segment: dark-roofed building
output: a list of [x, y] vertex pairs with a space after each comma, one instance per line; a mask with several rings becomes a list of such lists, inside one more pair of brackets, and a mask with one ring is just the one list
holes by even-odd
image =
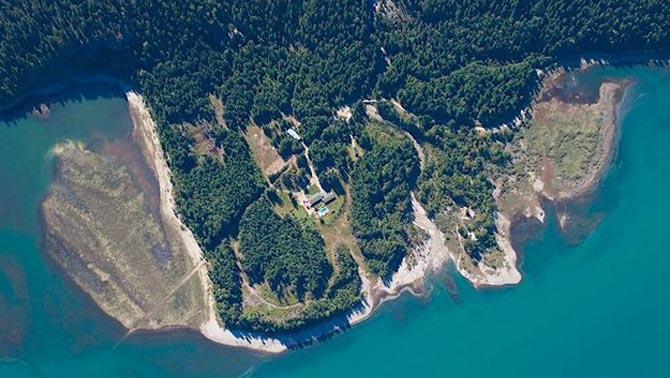
[[330, 192], [325, 195], [322, 200], [324, 204], [325, 205], [326, 205], [333, 201], [337, 198], [337, 196], [334, 192]]
[[321, 193], [317, 193], [313, 195], [309, 197], [308, 197], [307, 201], [310, 207], [313, 207], [323, 199], [323, 195]]

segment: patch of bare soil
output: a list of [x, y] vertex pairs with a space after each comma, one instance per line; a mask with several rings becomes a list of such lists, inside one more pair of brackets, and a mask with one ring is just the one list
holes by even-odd
[[286, 161], [281, 157], [273, 146], [268, 138], [260, 127], [256, 125], [250, 125], [244, 135], [245, 138], [252, 151], [253, 156], [257, 164], [261, 169], [265, 177], [269, 176], [280, 171], [286, 165]]
[[210, 103], [212, 106], [214, 110], [215, 114], [215, 118], [218, 124], [223, 127], [227, 127], [224, 117], [224, 106], [222, 101], [219, 97], [212, 95], [209, 96]]

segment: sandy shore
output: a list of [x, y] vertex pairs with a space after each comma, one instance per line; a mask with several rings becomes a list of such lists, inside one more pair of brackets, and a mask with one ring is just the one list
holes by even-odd
[[510, 226], [510, 222], [503, 214], [499, 213], [496, 222], [498, 232], [496, 236], [498, 247], [503, 253], [503, 266], [497, 269], [491, 268], [480, 262], [478, 266], [479, 269], [478, 274], [473, 274], [464, 269], [461, 261], [463, 254], [457, 256], [452, 254], [451, 257], [455, 262], [456, 267], [458, 271], [463, 277], [467, 279], [477, 288], [512, 285], [518, 284], [521, 281], [522, 277], [517, 267], [517, 254], [512, 246], [509, 238]]
[[444, 236], [428, 218], [418, 202], [413, 198], [413, 204], [417, 225], [429, 233], [431, 237], [424, 247], [414, 251], [411, 264], [407, 257], [398, 271], [394, 274], [390, 283], [385, 284], [378, 279], [373, 283], [362, 273], [364, 299], [359, 307], [342, 318], [324, 320], [322, 324], [285, 336], [269, 337], [261, 334], [225, 329], [218, 321], [212, 289], [202, 251], [192, 233], [177, 216], [169, 170], [157, 135], [156, 126], [141, 96], [133, 92], [126, 93], [134, 128], [135, 137], [143, 148], [145, 156], [159, 183], [161, 211], [165, 221], [175, 225], [181, 232], [181, 238], [186, 251], [198, 269], [198, 275], [206, 293], [207, 319], [199, 328], [202, 334], [213, 341], [227, 346], [242, 347], [269, 353], [281, 353], [292, 347], [311, 342], [350, 327], [370, 317], [379, 305], [408, 291], [415, 295], [421, 295], [424, 277], [431, 271], [440, 268], [448, 259], [448, 254], [444, 245]]
[[287, 346], [277, 339], [249, 336], [245, 337], [237, 336], [230, 331], [223, 328], [217, 321], [216, 306], [212, 292], [212, 287], [203, 253], [191, 231], [183, 224], [177, 215], [169, 169], [165, 160], [158, 136], [156, 126], [141, 96], [133, 92], [128, 92], [126, 95], [134, 127], [133, 132], [136, 139], [141, 146], [150, 167], [154, 172], [160, 188], [160, 202], [161, 214], [165, 220], [181, 231], [180, 237], [186, 252], [192, 260], [205, 293], [204, 303], [206, 303], [207, 320], [199, 328], [203, 335], [215, 342], [230, 346], [243, 347], [270, 353], [279, 353], [287, 350]]
[[425, 294], [423, 290], [425, 278], [430, 274], [442, 268], [449, 260], [449, 253], [446, 247], [444, 235], [428, 217], [418, 201], [412, 196], [412, 202], [415, 218], [415, 225], [428, 233], [429, 237], [423, 245], [415, 250], [403, 260], [399, 269], [386, 284], [377, 278], [368, 278], [365, 272], [358, 270], [362, 280], [362, 290], [364, 297], [359, 306], [344, 316], [325, 320], [321, 323], [303, 330], [296, 331], [289, 336], [283, 336], [275, 338], [251, 333], [223, 329], [218, 323], [215, 316], [211, 317], [209, 321], [201, 327], [202, 333], [210, 339], [225, 345], [243, 347], [273, 353], [280, 353], [294, 347], [310, 343], [349, 328], [371, 317], [377, 308], [385, 302], [397, 298], [406, 291], [416, 296], [421, 296]]

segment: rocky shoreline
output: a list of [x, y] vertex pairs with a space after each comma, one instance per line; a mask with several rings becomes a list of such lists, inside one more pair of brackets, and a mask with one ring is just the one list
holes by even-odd
[[[617, 115], [613, 114], [601, 138], [606, 148], [599, 150], [600, 159], [591, 177], [583, 182], [581, 187], [570, 195], [553, 196], [545, 191], [548, 186], [538, 176], [530, 177], [534, 195], [523, 212], [512, 212], [501, 210], [496, 221], [498, 232], [496, 239], [503, 255], [504, 265], [503, 269], [490, 269], [485, 266], [480, 267], [481, 274], [474, 275], [462, 268], [460, 255], [448, 249], [445, 242], [445, 236], [428, 217], [418, 201], [412, 197], [416, 225], [429, 235], [425, 243], [404, 259], [399, 270], [394, 274], [389, 282], [367, 278], [365, 272], [360, 272], [363, 282], [364, 300], [354, 309], [347, 314], [328, 319], [314, 326], [284, 335], [267, 335], [227, 329], [221, 325], [217, 315], [206, 263], [202, 253], [193, 235], [178, 218], [173, 197], [169, 169], [165, 161], [155, 125], [141, 96], [133, 92], [126, 93], [133, 124], [135, 139], [158, 183], [160, 195], [160, 212], [162, 219], [180, 231], [179, 237], [195, 269], [193, 275], [200, 284], [204, 297], [206, 319], [196, 327], [188, 324], [171, 324], [168, 328], [180, 327], [195, 328], [207, 338], [220, 344], [251, 349], [267, 353], [279, 353], [327, 338], [369, 318], [383, 302], [396, 298], [406, 291], [417, 296], [425, 295], [424, 286], [426, 276], [441, 269], [449, 260], [453, 261], [458, 271], [477, 288], [517, 284], [522, 279], [516, 262], [521, 251], [518, 232], [528, 232], [524, 225], [529, 224], [532, 233], [544, 228], [544, 211], [553, 205], [557, 209], [568, 209], [573, 201], [583, 200], [588, 202], [615, 156], [618, 139]], [[52, 87], [17, 102], [19, 104], [29, 98], [56, 93], [82, 83], [76, 81], [67, 85]], [[133, 327], [129, 332], [142, 329], [155, 330], [166, 329], [164, 325], [153, 327], [149, 324], [137, 328]], [[102, 83], [111, 83], [124, 87], [117, 79], [103, 78]], [[624, 95], [624, 90], [614, 102], [615, 113]], [[114, 314], [108, 312], [112, 317], [117, 318]]]
[[[517, 254], [521, 255], [523, 246], [528, 240], [539, 237], [546, 229], [545, 214], [555, 217], [559, 231], [568, 244], [575, 245], [582, 241], [597, 225], [605, 216], [601, 213], [592, 214], [589, 210], [591, 205], [597, 198], [598, 187], [606, 176], [617, 153], [620, 135], [620, 110], [625, 100], [628, 89], [635, 83], [627, 79], [614, 80], [605, 79], [600, 84], [600, 94], [591, 101], [597, 102], [606, 95], [604, 110], [598, 136], [598, 148], [593, 154], [594, 159], [585, 171], [585, 175], [580, 179], [561, 186], [561, 190], [552, 186], [553, 168], [540, 177], [532, 173], [528, 179], [532, 182], [532, 193], [527, 195], [524, 211], [507, 211], [510, 218], [510, 243]], [[582, 61], [582, 70], [587, 70], [593, 67], [593, 62]], [[552, 81], [551, 75], [562, 75], [563, 71], [559, 70], [549, 74]], [[588, 100], [580, 104], [589, 104]]]
[[169, 169], [164, 159], [156, 131], [156, 127], [141, 96], [133, 92], [127, 92], [127, 97], [134, 126], [134, 132], [144, 153], [158, 180], [161, 196], [161, 212], [179, 226], [186, 250], [195, 265], [199, 266], [198, 276], [205, 293], [207, 320], [198, 327], [201, 333], [211, 340], [224, 345], [247, 348], [269, 353], [279, 353], [323, 339], [368, 319], [383, 302], [396, 298], [406, 291], [418, 296], [424, 294], [423, 286], [425, 277], [431, 272], [438, 270], [448, 261], [449, 257], [444, 242], [444, 236], [430, 220], [417, 200], [413, 198], [412, 202], [415, 215], [415, 224], [431, 235], [424, 245], [412, 252], [412, 264], [407, 256], [398, 270], [389, 282], [385, 283], [378, 279], [373, 282], [362, 273], [364, 298], [360, 305], [345, 315], [326, 320], [314, 326], [285, 335], [268, 335], [225, 328], [219, 321], [216, 312], [211, 283], [207, 274], [206, 264], [201, 263], [204, 259], [202, 251], [188, 228], [178, 219], [172, 192]]
[[[405, 258], [399, 269], [393, 276], [390, 282], [384, 283], [380, 280], [370, 281], [362, 271], [364, 299], [358, 307], [347, 314], [326, 320], [314, 326], [284, 335], [267, 335], [227, 329], [220, 324], [214, 311], [213, 297], [209, 295], [209, 320], [200, 326], [201, 333], [211, 340], [224, 345], [247, 348], [268, 353], [280, 353], [293, 348], [304, 346], [329, 337], [369, 318], [384, 301], [395, 299], [405, 291], [418, 296], [424, 295], [424, 281], [427, 275], [440, 269], [450, 260], [454, 261], [455, 265], [459, 272], [477, 288], [511, 285], [517, 284], [522, 278], [517, 266], [518, 247], [515, 242], [516, 236], [512, 234], [518, 230], [517, 222], [523, 222], [526, 217], [517, 215], [509, 217], [503, 212], [498, 213], [497, 226], [499, 231], [496, 238], [504, 256], [504, 269], [489, 269], [484, 266], [480, 275], [473, 275], [461, 268], [460, 257], [447, 249], [444, 240], [444, 235], [427, 217], [420, 204], [413, 198], [412, 202], [416, 219], [415, 224], [431, 235], [422, 247], [413, 251], [411, 258]], [[599, 164], [597, 171], [583, 188], [578, 193], [586, 193], [595, 187], [608, 167], [616, 140], [614, 132], [616, 123], [613, 119], [610, 123], [612, 132], [605, 134], [604, 138], [607, 142], [605, 163]], [[134, 111], [149, 114], [139, 95], [129, 92], [128, 97], [131, 108], [136, 107]], [[544, 224], [545, 205], [538, 202], [528, 215], [539, 223]], [[202, 251], [196, 252], [195, 244], [190, 256], [195, 259], [202, 259]], [[144, 125], [139, 127], [155, 127], [149, 117], [144, 116]], [[207, 293], [211, 293], [208, 278], [201, 279], [207, 289]], [[168, 169], [164, 161], [157, 161], [155, 165]], [[171, 211], [175, 211], [174, 202], [170, 201]], [[202, 269], [201, 278], [206, 274], [206, 269]], [[155, 148], [161, 148], [156, 139]], [[571, 197], [561, 199], [567, 202]], [[163, 176], [169, 177], [169, 172]]]

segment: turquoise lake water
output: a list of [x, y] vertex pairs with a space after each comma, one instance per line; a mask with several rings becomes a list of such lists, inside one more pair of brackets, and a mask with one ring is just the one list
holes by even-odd
[[618, 156], [591, 210], [608, 214], [602, 222], [579, 246], [567, 246], [552, 223], [542, 237], [525, 245], [522, 267], [524, 278], [520, 286], [479, 292], [457, 277], [460, 303], [451, 300], [440, 279], [434, 280], [432, 293], [427, 300], [406, 296], [385, 305], [372, 319], [317, 346], [274, 357], [217, 346], [187, 331], [135, 336], [116, 346], [123, 333], [119, 325], [107, 318], [48, 262], [40, 249], [38, 204], [48, 185], [50, 169], [49, 148], [63, 138], [78, 139], [94, 145], [127, 134], [129, 121], [124, 99], [116, 97], [96, 97], [55, 106], [47, 122], [25, 117], [0, 126], [0, 377], [234, 377], [244, 375], [260, 377], [670, 377], [668, 358], [670, 334], [670, 244], [670, 200], [670, 78], [668, 68], [593, 69], [581, 79], [586, 81], [608, 76], [632, 77], [635, 81], [622, 108], [622, 133]]

